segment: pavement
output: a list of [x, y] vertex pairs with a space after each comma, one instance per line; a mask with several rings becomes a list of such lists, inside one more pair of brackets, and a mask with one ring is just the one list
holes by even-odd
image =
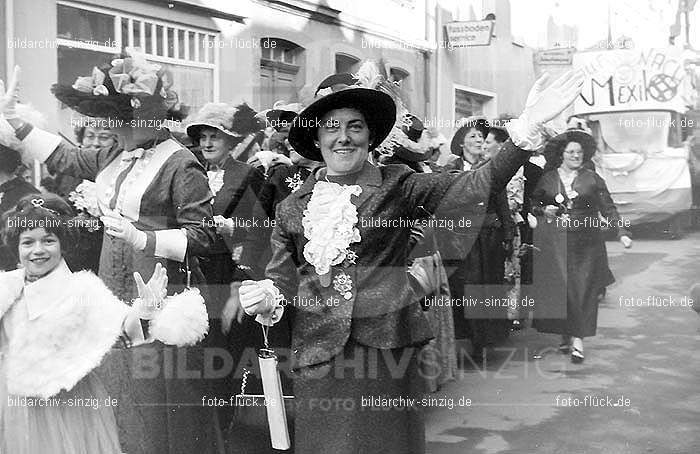
[[638, 239], [628, 251], [616, 242], [607, 242], [610, 264], [617, 281], [610, 287], [599, 308], [598, 335], [584, 340], [585, 360], [583, 364], [573, 365], [567, 356], [558, 352], [559, 336], [539, 333], [530, 328], [512, 334], [507, 343], [498, 348], [482, 369], [474, 366], [468, 358], [466, 345], [458, 355], [461, 365], [457, 378], [432, 395], [437, 403], [426, 412], [427, 454], [469, 453], [483, 454], [700, 454], [700, 316], [688, 305], [689, 287], [700, 280], [700, 233], [694, 232], [679, 240]]

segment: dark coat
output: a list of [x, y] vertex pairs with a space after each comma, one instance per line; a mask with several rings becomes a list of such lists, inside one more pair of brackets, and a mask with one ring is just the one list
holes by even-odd
[[562, 205], [566, 206], [569, 200], [557, 170], [553, 169], [543, 174], [533, 194], [532, 210], [538, 217], [538, 226], [534, 233], [534, 243], [539, 249], [536, 253], [532, 292], [535, 300], [535, 326], [539, 331], [583, 337], [596, 335], [599, 290], [615, 281], [608, 268], [605, 245], [599, 224], [599, 212], [612, 224], [611, 228], [620, 235], [627, 234], [626, 230], [618, 228], [619, 215], [603, 179], [592, 170], [580, 169], [572, 185], [578, 195], [572, 202], [572, 208], [561, 208], [561, 215], [565, 210], [571, 219], [566, 225], [559, 219], [550, 223], [542, 216], [544, 206], [557, 204], [554, 198], [560, 193], [565, 199]]
[[261, 200], [270, 218], [274, 219], [277, 205], [294, 191], [294, 187], [303, 183], [311, 173], [311, 169], [296, 165], [277, 165], [268, 170], [268, 177], [261, 194]]
[[269, 242], [270, 223], [259, 198], [264, 184], [264, 175], [258, 170], [252, 166], [229, 157], [224, 163], [224, 178], [223, 185], [214, 198], [212, 205], [213, 215], [220, 215], [224, 217], [250, 221], [251, 228], [237, 227], [231, 236], [223, 237], [217, 234], [215, 243], [209, 251], [211, 255], [223, 253], [229, 254], [233, 252], [233, 258], [238, 264], [251, 268], [256, 276], [262, 274], [262, 268], [265, 264], [260, 261], [260, 250], [265, 248]]
[[508, 141], [500, 154], [478, 171], [418, 174], [403, 166], [390, 165], [378, 168], [366, 162], [356, 182], [363, 191], [353, 203], [357, 208], [361, 241], [349, 246], [357, 255], [356, 264], [332, 266], [331, 272], [342, 271], [350, 275], [353, 285], [350, 299], [345, 299], [331, 286], [323, 288], [312, 265], [304, 259], [303, 250], [307, 241], [302, 224], [302, 218], [316, 182], [316, 175], [311, 175], [299, 189], [284, 200], [278, 207], [277, 220], [271, 239], [273, 255], [265, 273], [280, 289], [295, 312], [292, 330], [293, 354], [296, 368], [325, 363], [342, 351], [350, 338], [363, 345], [384, 349], [424, 344], [434, 335], [408, 280], [407, 269], [410, 226], [388, 227], [371, 224], [379, 220], [396, 222], [427, 218], [434, 213], [438, 219], [458, 216], [466, 209], [480, 204], [484, 207], [492, 189], [503, 189], [529, 155]]

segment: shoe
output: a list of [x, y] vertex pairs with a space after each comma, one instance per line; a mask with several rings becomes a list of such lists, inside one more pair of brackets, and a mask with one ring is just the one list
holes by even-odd
[[522, 329], [523, 329], [523, 324], [520, 320], [516, 319], [514, 319], [513, 321], [512, 319], [511, 330], [514, 331], [518, 331]]
[[572, 363], [577, 364], [579, 364], [583, 362], [585, 357], [584, 356], [583, 351], [582, 351], [577, 348], [573, 347], [571, 353], [571, 359]]

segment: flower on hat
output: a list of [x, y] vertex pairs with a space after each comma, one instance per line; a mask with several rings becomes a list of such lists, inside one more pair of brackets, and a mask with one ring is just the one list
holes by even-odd
[[105, 75], [98, 67], [93, 67], [91, 76], [81, 76], [77, 78], [72, 87], [77, 90], [86, 93], [91, 93], [95, 95], [107, 96], [109, 93], [107, 87], [103, 84], [105, 79]]
[[[149, 96], [154, 95], [159, 79], [159, 73], [161, 66], [147, 61], [143, 55], [132, 48], [127, 48], [126, 51], [129, 56], [125, 58], [115, 59], [111, 61], [112, 67], [109, 71], [109, 76], [112, 81], [115, 90], [119, 93], [135, 96]], [[167, 94], [165, 90], [161, 89], [159, 95], [166, 99]]]

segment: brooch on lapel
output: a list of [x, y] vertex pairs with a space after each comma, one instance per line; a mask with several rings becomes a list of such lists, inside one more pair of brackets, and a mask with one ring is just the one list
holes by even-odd
[[290, 188], [292, 193], [296, 192], [302, 185], [304, 181], [301, 177], [301, 174], [298, 172], [292, 176], [285, 179], [285, 183], [287, 183], [287, 186]]

